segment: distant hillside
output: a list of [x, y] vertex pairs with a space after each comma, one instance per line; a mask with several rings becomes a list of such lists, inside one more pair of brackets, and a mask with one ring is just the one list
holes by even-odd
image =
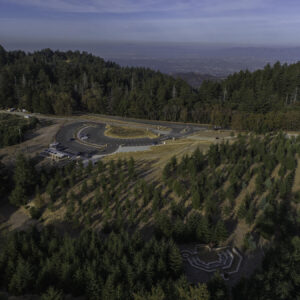
[[[145, 68], [123, 67], [90, 54], [70, 51], [65, 52], [53, 51], [49, 49], [27, 54], [21, 51], [15, 51], [7, 52], [0, 46], [0, 108], [13, 107], [25, 108], [30, 111], [52, 114], [70, 114], [74, 111], [85, 111], [89, 112], [140, 118], [187, 122], [208, 123], [224, 127], [245, 130], [253, 130], [260, 132], [282, 129], [291, 130], [300, 130], [300, 63], [290, 65], [277, 63], [273, 66], [267, 65], [264, 69], [253, 72], [244, 71], [228, 76], [225, 80], [217, 81], [210, 77], [203, 81], [199, 91], [180, 78], [176, 79], [168, 75]], [[185, 80], [203, 80], [204, 78], [188, 74]]]
[[186, 73], [172, 73], [171, 76], [173, 76], [175, 78], [180, 78], [187, 82], [190, 85], [195, 88], [199, 88], [203, 82], [204, 81], [219, 81], [224, 78], [216, 76], [215, 76], [207, 74], [201, 74], [192, 72], [188, 72]]
[[22, 51], [15, 51], [7, 52], [0, 45], [0, 107], [4, 108], [11, 107], [25, 108], [29, 111], [54, 114], [70, 114], [76, 110], [115, 115], [155, 119], [174, 120], [180, 118], [179, 104], [185, 107], [188, 103], [197, 101], [197, 94], [187, 83], [180, 79], [175, 79], [170, 76], [144, 68], [123, 68], [116, 64], [84, 52], [61, 52], [48, 49], [28, 54]]

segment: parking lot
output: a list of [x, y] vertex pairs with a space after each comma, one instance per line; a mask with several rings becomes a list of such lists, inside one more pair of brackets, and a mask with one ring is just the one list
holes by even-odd
[[[158, 137], [153, 139], [149, 138], [143, 138], [127, 139], [107, 137], [105, 134], [106, 123], [84, 122], [75, 122], [70, 124], [63, 126], [57, 134], [56, 137], [56, 142], [60, 143], [64, 150], [65, 151], [74, 155], [79, 155], [87, 158], [97, 154], [107, 155], [116, 152], [120, 146], [126, 147], [149, 146], [160, 144], [169, 139], [178, 139], [204, 129], [203, 127], [195, 125], [178, 124], [170, 123], [167, 126], [170, 129]], [[153, 121], [145, 121], [145, 124], [149, 124], [153, 126], [164, 126], [167, 124]], [[137, 120], [133, 122], [138, 126]], [[80, 139], [81, 135], [85, 137], [84, 139]], [[78, 131], [80, 131], [80, 136], [77, 136]]]

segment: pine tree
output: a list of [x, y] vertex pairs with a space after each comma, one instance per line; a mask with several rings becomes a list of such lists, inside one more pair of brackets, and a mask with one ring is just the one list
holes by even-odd
[[183, 242], [186, 237], [185, 236], [185, 227], [183, 221], [178, 218], [177, 218], [174, 224], [173, 232], [173, 236], [175, 240], [179, 242]]
[[195, 228], [197, 240], [202, 243], [209, 244], [207, 243], [211, 242], [212, 235], [208, 220], [206, 217], [201, 217], [203, 218], [200, 218], [199, 222], [196, 223], [196, 227]]
[[19, 295], [26, 293], [26, 291], [30, 291], [32, 287], [33, 281], [33, 275], [30, 264], [22, 259], [23, 258], [19, 257], [17, 264], [16, 270], [11, 279], [9, 285], [9, 291], [14, 294]]
[[136, 174], [135, 173], [135, 162], [133, 158], [131, 156], [130, 159], [128, 163], [128, 173], [129, 177], [131, 180], [135, 178]]
[[228, 236], [228, 232], [223, 221], [221, 220], [219, 220], [216, 225], [214, 231], [214, 241], [217, 243], [225, 241]]
[[19, 206], [25, 204], [27, 201], [27, 197], [25, 191], [25, 189], [20, 185], [16, 185], [16, 186], [12, 192], [9, 198], [10, 203], [16, 206]]
[[93, 164], [91, 160], [90, 159], [86, 168], [86, 173], [87, 175], [91, 175], [93, 168]]
[[154, 193], [152, 201], [152, 207], [154, 211], [158, 211], [161, 206], [161, 194], [160, 190], [156, 189], [154, 189]]
[[210, 294], [205, 284], [199, 284], [195, 286], [189, 286], [188, 289], [181, 287], [182, 286], [177, 287], [177, 288], [180, 298], [178, 299], [183, 300], [210, 300]]
[[64, 298], [61, 292], [52, 287], [50, 287], [46, 292], [41, 295], [41, 300], [63, 300]]
[[81, 195], [84, 196], [88, 194], [88, 188], [86, 180], [85, 180], [82, 185], [81, 188]]
[[106, 281], [102, 291], [102, 298], [90, 298], [93, 299], [98, 299], [109, 300], [114, 299], [115, 290], [114, 283], [114, 279], [112, 275], [109, 275]]
[[53, 203], [55, 200], [56, 184], [54, 179], [51, 179], [48, 184], [46, 188], [46, 190], [49, 196], [50, 196], [50, 199]]
[[169, 266], [173, 276], [178, 277], [181, 273], [183, 266], [182, 261], [182, 257], [180, 252], [178, 248], [174, 243], [175, 242], [171, 242], [169, 248]]
[[16, 165], [14, 171], [14, 178], [15, 188], [12, 193], [10, 197], [10, 202], [17, 206], [21, 205], [26, 204], [29, 195], [31, 194], [36, 182], [36, 172], [31, 162], [32, 161], [27, 160], [23, 154], [18, 154], [16, 161]]
[[151, 292], [147, 293], [141, 291], [136, 294], [133, 295], [134, 299], [135, 300], [166, 300], [167, 298], [162, 288], [158, 286], [153, 286], [151, 290]]
[[293, 170], [296, 168], [296, 161], [292, 153], [289, 152], [287, 155], [287, 156], [284, 161], [285, 161], [285, 165], [287, 169], [292, 171]]
[[198, 191], [194, 191], [192, 194], [192, 205], [194, 209], [200, 209], [201, 205], [201, 200], [200, 193]]

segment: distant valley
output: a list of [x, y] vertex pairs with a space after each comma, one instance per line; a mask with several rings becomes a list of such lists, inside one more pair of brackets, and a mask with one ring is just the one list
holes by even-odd
[[268, 63], [273, 64], [278, 61], [282, 63], [294, 63], [300, 60], [300, 47], [269, 47], [255, 46], [257, 47], [225, 45], [221, 46], [192, 43], [159, 43], [127, 42], [123, 41], [117, 42], [99, 42], [95, 43], [91, 42], [84, 43], [62, 42], [48, 42], [46, 43], [41, 42], [37, 43], [29, 42], [3, 44], [3, 46], [8, 50], [22, 49], [26, 51], [34, 51], [46, 48], [58, 49], [64, 51], [72, 49], [75, 50], [85, 51], [117, 63], [122, 66], [140, 67], [144, 67], [159, 71], [166, 74], [185, 73], [209, 74], [218, 77], [225, 77], [230, 74], [244, 70], [254, 71], [258, 69], [262, 69]]

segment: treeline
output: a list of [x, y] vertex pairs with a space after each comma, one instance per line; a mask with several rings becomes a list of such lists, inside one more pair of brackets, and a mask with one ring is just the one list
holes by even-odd
[[300, 108], [300, 62], [290, 65], [277, 63], [271, 66], [268, 63], [263, 70], [258, 70], [254, 72], [244, 71], [228, 76], [225, 80], [218, 82], [206, 81], [202, 84], [199, 92], [201, 98], [204, 102], [215, 103], [222, 103], [234, 110], [252, 113], [265, 113], [276, 110], [281, 110], [285, 108], [294, 107]]
[[70, 114], [76, 110], [107, 114], [155, 119], [179, 119], [180, 106], [184, 107], [195, 100], [196, 93], [189, 85], [182, 80], [173, 78], [151, 70], [142, 68], [122, 68], [113, 62], [106, 62], [102, 59], [83, 52], [60, 52], [47, 49], [30, 54], [20, 51], [7, 52], [0, 47], [0, 107], [21, 107], [34, 112], [62, 114]]
[[[268, 65], [262, 70], [258, 70], [254, 72], [242, 71], [229, 76], [222, 81], [204, 81], [199, 90], [199, 96], [202, 102], [207, 104], [211, 108], [210, 121], [214, 124], [226, 127], [230, 126], [234, 129], [243, 130], [253, 130], [257, 132], [264, 132], [282, 129], [291, 130], [300, 128], [300, 63], [288, 65], [277, 63], [272, 66]], [[199, 113], [206, 113], [200, 106]]]
[[217, 105], [216, 105], [212, 111], [210, 117], [209, 122], [218, 126], [225, 128], [231, 128], [236, 130], [240, 130], [253, 131], [257, 133], [266, 133], [271, 131], [284, 130], [300, 130], [300, 111], [294, 110], [293, 111], [294, 107], [288, 110], [284, 110], [280, 111], [278, 110], [265, 113], [251, 113], [233, 110]]
[[81, 111], [131, 117], [172, 121], [207, 123], [235, 129], [252, 130], [263, 132], [281, 129], [300, 129], [300, 63], [289, 65], [277, 63], [272, 67], [268, 64], [264, 69], [252, 73], [244, 71], [232, 75], [220, 82], [210, 81], [204, 81], [199, 89], [192, 88], [185, 81], [144, 68], [123, 68], [112, 62], [106, 62], [100, 58], [84, 52], [75, 51], [61, 52], [48, 49], [28, 54], [21, 51], [6, 51], [0, 45], [0, 108], [15, 107], [24, 108], [30, 111], [51, 114], [71, 114], [75, 111]]
[[26, 133], [27, 131], [36, 127], [38, 123], [38, 119], [34, 118], [25, 119], [17, 116], [13, 116], [8, 114], [0, 114], [0, 148], [7, 146], [13, 145], [19, 143], [23, 141]]

